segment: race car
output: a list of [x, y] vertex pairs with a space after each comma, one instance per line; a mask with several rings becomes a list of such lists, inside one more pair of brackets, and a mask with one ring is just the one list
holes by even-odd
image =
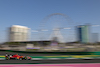
[[6, 54], [5, 59], [7, 60], [11, 59], [22, 60], [31, 60], [31, 57], [27, 56], [19, 56], [18, 54], [12, 55], [10, 55]]

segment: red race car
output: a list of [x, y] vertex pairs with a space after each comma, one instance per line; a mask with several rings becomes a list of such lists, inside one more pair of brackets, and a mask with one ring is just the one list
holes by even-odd
[[27, 56], [19, 56], [18, 54], [12, 55], [10, 55], [6, 54], [5, 58], [7, 59], [5, 60], [13, 59], [20, 60], [24, 60], [22, 59], [26, 60], [29, 59], [27, 60], [31, 60], [31, 57]]

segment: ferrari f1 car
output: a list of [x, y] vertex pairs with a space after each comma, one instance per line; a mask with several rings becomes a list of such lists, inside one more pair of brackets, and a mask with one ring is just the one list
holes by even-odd
[[12, 59], [21, 60], [31, 60], [31, 57], [27, 56], [21, 56], [17, 55], [19, 54], [11, 55], [6, 54], [5, 59], [8, 60]]

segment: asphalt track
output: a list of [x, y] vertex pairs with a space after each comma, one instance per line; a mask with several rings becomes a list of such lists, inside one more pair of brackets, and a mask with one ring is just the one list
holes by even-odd
[[77, 59], [62, 59], [58, 60], [0, 60], [0, 64], [62, 64], [67, 63], [65, 64], [69, 63], [67, 64], [72, 63], [100, 63], [100, 59], [93, 59], [89, 60]]
[[[54, 59], [56, 60], [53, 59], [49, 60], [51, 59], [47, 60], [49, 59], [44, 59], [42, 60], [0, 60], [0, 64], [56, 64], [54, 63], [62, 64], [67, 63], [65, 64], [69, 63], [67, 64], [72, 63], [100, 63], [100, 59], [93, 59], [89, 60], [79, 59]], [[30, 56], [58, 56], [63, 54], [36, 54], [22, 53], [18, 53], [19, 55]], [[17, 52], [8, 52], [4, 51], [6, 52], [2, 51], [4, 52], [0, 51], [0, 55], [5, 55], [6, 53], [9, 54], [17, 54]]]

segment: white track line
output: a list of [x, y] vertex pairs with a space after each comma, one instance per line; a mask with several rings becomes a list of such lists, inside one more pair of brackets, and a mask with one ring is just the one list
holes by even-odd
[[30, 60], [43, 60], [43, 58], [33, 58]]
[[57, 59], [63, 59], [61, 58], [46, 58], [48, 59], [52, 59], [50, 60]]
[[0, 58], [0, 60], [5, 60], [5, 58]]
[[84, 59], [94, 59], [96, 58], [85, 57], [86, 58], [81, 58]]

